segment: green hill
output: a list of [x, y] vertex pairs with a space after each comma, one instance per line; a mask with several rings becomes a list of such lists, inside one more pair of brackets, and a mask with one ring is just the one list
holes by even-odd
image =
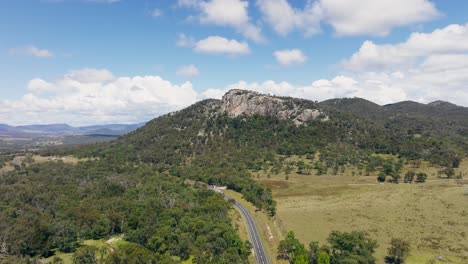
[[[229, 207], [222, 198], [204, 189], [200, 182], [226, 186], [243, 194], [245, 198], [270, 215], [276, 213], [276, 204], [270, 190], [253, 180], [253, 173], [261, 171], [276, 174], [280, 171], [290, 171], [293, 167], [302, 173], [315, 169], [318, 175], [327, 169], [339, 170], [350, 166], [371, 171], [379, 168], [388, 175], [397, 175], [402, 162], [422, 159], [447, 168], [456, 167], [467, 152], [467, 138], [466, 109], [444, 103], [425, 104], [405, 103], [383, 106], [361, 99], [336, 99], [320, 103], [296, 98], [270, 96], [248, 91], [231, 90], [220, 100], [204, 100], [185, 109], [156, 118], [142, 127], [111, 142], [64, 149], [43, 150], [42, 155], [74, 154], [79, 157], [95, 158], [74, 166], [58, 163], [18, 166], [16, 170], [0, 177], [0, 237], [8, 246], [8, 253], [14, 256], [50, 256], [55, 250], [74, 251], [76, 239], [93, 239], [122, 234], [135, 247], [121, 252], [122, 262], [133, 253], [168, 264], [174, 256], [184, 260], [193, 257], [201, 263], [242, 263], [247, 259], [244, 245], [231, 226], [227, 211]], [[313, 161], [313, 168], [299, 162], [292, 164], [287, 161], [288, 156], [302, 156]], [[399, 160], [394, 163], [376, 158], [375, 154], [392, 154]], [[27, 248], [21, 240], [28, 237]], [[19, 207], [24, 208], [19, 213], [14, 209]]]

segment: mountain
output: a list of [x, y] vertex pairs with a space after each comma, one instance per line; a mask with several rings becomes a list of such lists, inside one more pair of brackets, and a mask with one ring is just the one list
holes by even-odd
[[386, 116], [385, 109], [379, 105], [370, 101], [360, 98], [341, 98], [339, 99], [332, 99], [321, 102], [320, 105], [338, 110], [342, 112], [346, 112], [355, 114], [373, 121], [379, 120]]
[[[73, 150], [75, 155], [99, 157], [112, 160], [120, 164], [132, 163], [143, 164], [150, 164], [155, 170], [215, 184], [227, 185], [232, 189], [240, 191], [257, 206], [274, 210], [270, 196], [259, 197], [249, 181], [245, 178], [249, 171], [257, 171], [263, 169], [269, 171], [283, 168], [281, 157], [295, 155], [310, 157], [319, 156], [315, 167], [336, 168], [346, 166], [364, 167], [372, 161], [372, 154], [392, 154], [407, 160], [423, 159], [440, 166], [457, 166], [468, 151], [467, 136], [457, 131], [451, 131], [452, 127], [429, 117], [431, 112], [423, 109], [437, 107], [408, 102], [389, 106], [381, 106], [362, 99], [336, 99], [320, 103], [296, 98], [271, 96], [243, 90], [231, 90], [223, 96], [222, 100], [212, 99], [201, 101], [185, 109], [159, 117], [149, 122], [144, 126], [113, 141], [92, 147], [88, 146]], [[439, 113], [433, 116], [446, 116], [461, 129], [467, 129], [458, 115], [459, 111], [465, 111], [465, 108], [456, 108], [456, 115], [451, 112]], [[431, 125], [438, 129], [432, 130]]]
[[30, 136], [39, 135], [87, 135], [91, 134], [110, 135], [119, 136], [132, 131], [144, 125], [146, 123], [139, 123], [137, 124], [120, 124], [98, 125], [93, 126], [73, 127], [67, 124], [57, 124], [35, 125], [12, 126], [5, 124], [0, 124], [0, 134], [16, 135], [19, 134], [23, 135], [26, 134]]
[[3, 132], [5, 132], [10, 131], [14, 129], [14, 127], [6, 124], [0, 124], [0, 133]]
[[66, 124], [32, 125], [16, 126], [12, 126], [4, 124], [0, 124], [0, 151], [20, 150], [29, 149], [41, 149], [51, 147], [75, 145], [85, 144], [108, 141], [130, 132], [144, 125], [144, 123], [136, 124], [117, 124], [101, 125], [78, 127], [73, 127]]
[[[269, 151], [279, 154], [293, 154], [302, 155], [342, 147], [348, 149], [342, 153], [335, 153], [337, 159], [349, 159], [348, 152], [371, 153], [371, 152], [396, 154], [412, 158], [438, 159], [442, 163], [459, 155], [468, 149], [467, 136], [463, 133], [468, 129], [466, 108], [461, 107], [445, 110], [438, 106], [407, 102], [383, 106], [359, 98], [330, 100], [320, 103], [295, 98], [270, 96], [243, 90], [231, 90], [223, 96], [222, 100], [207, 100], [199, 102], [183, 110], [165, 115], [148, 122], [145, 126], [110, 143], [110, 147], [121, 149], [117, 153], [124, 155], [130, 160], [159, 163], [163, 161], [182, 162], [187, 158], [202, 152], [210, 153], [222, 150], [226, 151], [231, 147], [238, 152], [248, 149], [256, 153], [263, 151]], [[440, 159], [441, 151], [451, 157]]]
[[449, 139], [455, 143], [466, 147], [468, 144], [466, 137], [468, 134], [468, 108], [442, 101], [437, 101], [427, 104], [410, 101], [400, 102], [381, 106], [370, 102], [360, 98], [347, 98], [343, 99], [335, 99], [322, 102], [319, 104], [341, 111], [348, 112], [360, 117], [382, 125], [387, 128], [402, 132], [406, 129], [406, 134], [414, 135], [421, 134], [433, 135]]
[[26, 133], [53, 134], [76, 134], [80, 133], [80, 129], [72, 127], [66, 124], [50, 124], [48, 125], [33, 125], [15, 126], [16, 130]]
[[87, 126], [79, 127], [79, 130], [86, 133], [87, 134], [94, 134], [115, 135], [121, 135], [132, 131], [144, 125], [146, 123], [142, 122], [144, 123], [130, 124], [115, 124], [101, 125]]

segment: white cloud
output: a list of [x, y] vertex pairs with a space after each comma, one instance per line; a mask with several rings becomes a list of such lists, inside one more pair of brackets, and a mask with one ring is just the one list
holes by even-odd
[[363, 97], [378, 103], [385, 103], [397, 101], [406, 99], [405, 93], [383, 83], [373, 82], [371, 80], [362, 82], [346, 76], [338, 76], [332, 79], [322, 79], [314, 81], [306, 85], [295, 85], [288, 82], [276, 82], [271, 80], [260, 83], [257, 82], [249, 83], [242, 81], [227, 86], [221, 89], [209, 89], [202, 93], [202, 97], [207, 98], [220, 98], [226, 92], [231, 89], [239, 89], [256, 91], [262, 93], [283, 96], [289, 96], [313, 100], [320, 101], [332, 98], [343, 97]]
[[287, 82], [276, 82], [271, 80], [259, 83], [255, 82], [249, 83], [242, 81], [232, 84], [220, 89], [208, 89], [201, 94], [201, 98], [220, 98], [226, 92], [231, 89], [240, 89], [256, 91], [267, 94], [283, 96], [288, 96], [318, 101], [321, 101], [333, 98], [354, 97], [359, 97], [367, 99], [380, 104], [392, 103], [405, 100], [414, 100], [422, 102], [428, 102], [441, 99], [446, 100], [465, 105], [468, 99], [468, 93], [462, 89], [456, 90], [454, 95], [443, 94], [444, 88], [440, 87], [435, 88], [435, 85], [430, 85], [431, 88], [420, 93], [415, 93], [415, 84], [419, 83], [422, 76], [417, 77], [410, 79], [401, 78], [397, 72], [393, 74], [378, 74], [362, 76], [354, 78], [342, 75], [334, 77], [333, 79], [322, 79], [314, 81], [306, 85], [297, 85]]
[[178, 5], [182, 7], [186, 7], [195, 9], [199, 11], [199, 14], [195, 17], [201, 24], [205, 24], [231, 27], [251, 40], [258, 42], [263, 42], [264, 38], [261, 33], [260, 27], [253, 25], [250, 21], [248, 13], [249, 2], [241, 0], [209, 0], [205, 1], [199, 0], [178, 0]]
[[177, 70], [177, 75], [187, 77], [194, 77], [199, 75], [200, 73], [199, 69], [194, 65], [192, 64], [190, 65], [185, 65], [181, 67]]
[[257, 0], [257, 4], [262, 14], [263, 20], [268, 24], [279, 34], [284, 36], [295, 29], [303, 32], [307, 36], [320, 32], [320, 27], [321, 23], [326, 23], [331, 25], [338, 36], [368, 35], [385, 36], [394, 28], [404, 26], [430, 21], [440, 15], [434, 4], [428, 0], [329, 0], [305, 1], [305, 5], [302, 9], [293, 7], [291, 1], [283, 0]]
[[85, 69], [78, 70], [74, 70], [69, 72], [65, 75], [65, 79], [79, 81], [77, 82], [86, 83], [98, 83], [110, 81], [114, 79], [115, 78], [111, 72], [109, 70], [105, 69], [97, 69], [83, 68]]
[[301, 50], [297, 49], [292, 49], [288, 50], [283, 50], [275, 51], [274, 54], [275, 57], [278, 62], [279, 63], [284, 66], [289, 66], [296, 65], [304, 63], [307, 59], [307, 57], [303, 54]]
[[150, 13], [152, 17], [157, 18], [163, 15], [163, 14], [162, 10], [155, 8], [157, 9], [153, 9]]
[[[407, 100], [411, 100], [426, 103], [438, 100], [445, 100], [459, 105], [468, 106], [468, 51], [462, 52], [465, 42], [457, 43], [463, 39], [460, 35], [463, 31], [458, 27], [450, 26], [441, 30], [436, 30], [437, 34], [432, 34], [442, 37], [446, 43], [441, 39], [433, 38], [428, 35], [413, 34], [410, 40], [425, 39], [420, 44], [426, 44], [414, 55], [394, 60], [393, 56], [400, 58], [397, 53], [393, 52], [388, 59], [382, 54], [374, 55], [382, 58], [387, 65], [380, 69], [375, 67], [359, 67], [350, 72], [331, 79], [322, 79], [314, 81], [306, 85], [298, 85], [285, 82], [266, 81], [261, 83], [255, 82], [249, 83], [241, 81], [219, 89], [209, 89], [202, 93], [203, 97], [213, 97], [218, 98], [229, 89], [246, 89], [265, 93], [311, 99], [319, 101], [339, 97], [361, 97], [380, 104], [387, 104]], [[396, 44], [399, 48], [403, 47], [406, 53], [408, 48], [407, 42], [416, 45], [417, 41], [408, 41], [403, 44]], [[448, 27], [452, 32], [456, 32], [457, 37], [445, 34]], [[453, 39], [454, 43], [449, 43], [448, 39]], [[404, 62], [404, 68], [400, 64]]]
[[192, 47], [196, 44], [196, 40], [194, 38], [187, 36], [184, 34], [179, 34], [177, 42], [177, 46], [182, 47]]
[[29, 91], [36, 93], [50, 92], [55, 90], [55, 89], [54, 85], [44, 80], [39, 78], [36, 78], [29, 81], [27, 87]]
[[440, 15], [435, 6], [430, 0], [381, 0], [377, 1], [373, 0], [320, 0], [320, 6], [323, 11], [324, 18], [335, 30], [338, 35], [362, 35], [366, 34], [382, 36], [387, 35], [393, 28], [432, 20]]
[[42, 58], [46, 58], [53, 57], [54, 55], [52, 52], [46, 49], [41, 49], [36, 47], [32, 45], [31, 45], [29, 46], [28, 46], [20, 48], [11, 49], [9, 53], [12, 55], [35, 56], [33, 57]]
[[11, 101], [7, 100], [0, 100], [0, 122], [5, 122], [15, 124], [44, 123], [69, 123], [73, 125], [81, 125], [101, 123], [126, 122], [138, 122], [151, 119], [159, 115], [188, 106], [197, 101], [197, 95], [190, 82], [179, 84], [174, 84], [157, 76], [115, 77], [111, 80], [102, 80], [98, 82], [89, 82], [81, 76], [68, 74], [58, 80], [54, 81], [47, 81], [40, 79], [31, 80], [28, 85], [29, 92], [19, 99]]
[[294, 8], [289, 4], [287, 0], [257, 0], [257, 5], [261, 12], [264, 20], [280, 35], [285, 36], [292, 31], [296, 29], [303, 32], [306, 37], [320, 32], [320, 22], [322, 18], [322, 11], [319, 4], [315, 2], [308, 1], [303, 9]]
[[379, 45], [369, 41], [364, 42], [358, 52], [354, 53], [351, 58], [342, 63], [346, 68], [354, 71], [373, 70], [392, 68], [400, 68], [404, 66], [410, 66], [419, 61], [420, 59], [431, 55], [440, 54], [468, 52], [468, 24], [462, 25], [453, 24], [441, 29], [437, 29], [430, 33], [412, 33], [408, 39], [404, 42], [396, 44], [389, 44]]
[[248, 44], [245, 42], [239, 42], [233, 39], [229, 40], [225, 38], [218, 36], [210, 36], [210, 37], [198, 41], [195, 46], [194, 50], [200, 53], [217, 54], [240, 55], [249, 53], [250, 51]]

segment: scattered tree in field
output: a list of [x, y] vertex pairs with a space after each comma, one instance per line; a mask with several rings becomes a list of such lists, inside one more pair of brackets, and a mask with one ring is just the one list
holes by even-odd
[[392, 183], [398, 184], [401, 177], [401, 176], [398, 172], [394, 172], [392, 175]]
[[410, 246], [408, 242], [402, 239], [394, 239], [396, 238], [392, 239], [390, 244], [391, 244], [390, 248], [388, 248], [388, 254], [385, 258], [385, 262], [389, 264], [403, 264], [408, 256], [410, 252]]
[[386, 180], [386, 174], [384, 172], [380, 172], [377, 178], [377, 181], [381, 183], [385, 182]]
[[366, 233], [357, 231], [349, 232], [332, 231], [328, 238], [328, 242], [330, 245], [319, 246], [319, 243], [314, 241], [309, 244], [309, 250], [306, 252], [304, 245], [299, 242], [295, 237], [293, 232], [289, 232], [285, 240], [280, 241], [277, 258], [287, 260], [291, 263], [295, 264], [299, 263], [320, 264], [339, 264], [343, 263], [372, 264], [376, 263], [373, 255], [377, 246], [377, 242], [369, 237]]
[[426, 180], [428, 177], [426, 173], [425, 173], [419, 172], [421, 173], [417, 173], [416, 177], [416, 181], [414, 182], [418, 183], [422, 183], [426, 182]]
[[410, 171], [406, 172], [406, 173], [404, 177], [404, 182], [407, 183], [412, 183], [415, 177], [416, 173], [413, 171]]
[[402, 159], [398, 159], [398, 161], [396, 162], [394, 166], [395, 170], [395, 172], [400, 173], [402, 169], [404, 164], [404, 160]]
[[367, 233], [359, 231], [345, 232], [336, 231], [332, 231], [327, 240], [331, 247], [330, 263], [358, 263], [375, 264], [375, 258], [373, 255], [377, 246], [377, 241], [369, 238]]
[[304, 245], [296, 238], [294, 232], [290, 231], [287, 235], [285, 239], [281, 241], [278, 247], [278, 254], [277, 258], [280, 259], [287, 260], [291, 263], [296, 264], [308, 264], [308, 255]]
[[322, 175], [326, 174], [328, 169], [327, 168], [324, 164], [318, 161], [317, 160], [314, 164], [314, 169], [318, 170], [317, 171], [317, 175]]
[[304, 174], [305, 169], [305, 165], [304, 161], [299, 161], [296, 163], [297, 169], [297, 173], [300, 174]]
[[455, 171], [453, 167], [449, 166], [444, 169], [440, 171], [439, 170], [439, 175], [445, 175], [446, 178], [450, 179], [454, 177], [455, 175]]
[[388, 176], [392, 175], [393, 171], [394, 173], [394, 169], [393, 162], [390, 160], [386, 161], [383, 165], [383, 169], [382, 167], [384, 173]]

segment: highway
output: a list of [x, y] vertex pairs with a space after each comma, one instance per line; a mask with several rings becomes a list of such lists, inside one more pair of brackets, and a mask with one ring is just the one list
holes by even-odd
[[225, 198], [229, 200], [232, 199], [235, 201], [233, 204], [238, 211], [243, 215], [248, 227], [249, 234], [250, 238], [254, 251], [256, 259], [256, 264], [271, 264], [267, 256], [265, 249], [263, 245], [255, 223], [251, 215], [245, 207], [240, 203], [236, 200], [231, 197], [224, 194]]

